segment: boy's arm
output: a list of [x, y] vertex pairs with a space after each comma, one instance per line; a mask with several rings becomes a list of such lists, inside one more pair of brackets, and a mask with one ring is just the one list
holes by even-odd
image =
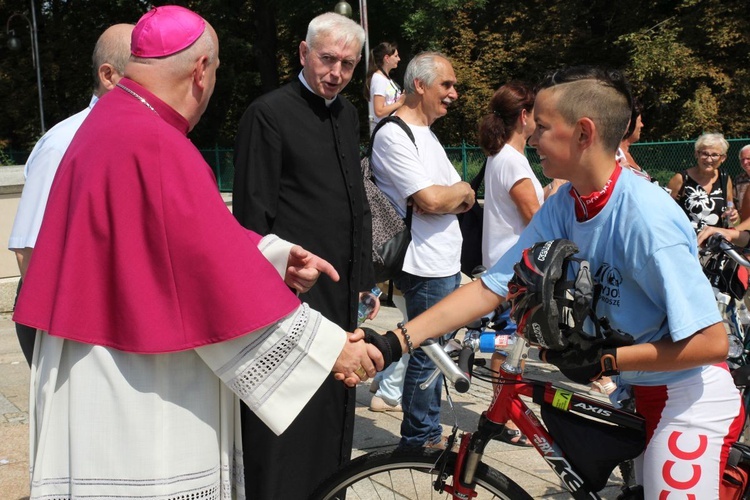
[[675, 342], [670, 339], [665, 339], [652, 343], [647, 343], [617, 348], [617, 366], [622, 371], [676, 371], [718, 363], [725, 361], [728, 353], [728, 340], [726, 332], [721, 323], [716, 323], [682, 340]]
[[626, 346], [622, 335], [614, 335], [606, 340], [589, 341], [581, 339], [580, 335], [574, 332], [570, 338], [575, 337], [579, 340], [573, 341], [562, 351], [540, 350], [540, 359], [557, 366], [566, 377], [578, 383], [585, 384], [606, 376], [616, 375], [622, 371], [646, 371], [657, 372], [678, 371], [721, 362], [725, 360], [728, 352], [728, 338], [721, 323], [716, 323], [695, 333], [689, 337], [675, 342], [668, 338], [653, 342]]
[[[420, 345], [425, 339], [436, 337], [457, 329], [487, 314], [496, 308], [504, 301], [502, 297], [491, 291], [482, 280], [477, 280], [461, 287], [424, 312], [404, 325], [414, 346]], [[398, 336], [406, 353], [407, 352], [404, 337], [397, 331]]]

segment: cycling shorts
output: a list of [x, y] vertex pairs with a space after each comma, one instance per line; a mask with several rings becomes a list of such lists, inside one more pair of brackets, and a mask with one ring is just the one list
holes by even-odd
[[634, 386], [636, 409], [646, 418], [647, 444], [644, 453], [636, 462], [636, 478], [645, 489], [645, 497], [662, 500], [685, 499], [718, 499], [721, 479], [731, 445], [737, 440], [744, 423], [744, 413], [739, 392], [734, 384], [726, 364], [703, 367], [697, 374], [681, 381], [660, 386]]

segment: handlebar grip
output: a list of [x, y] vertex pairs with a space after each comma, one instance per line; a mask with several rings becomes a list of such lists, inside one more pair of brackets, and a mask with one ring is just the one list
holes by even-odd
[[423, 341], [420, 347], [431, 360], [435, 363], [437, 367], [453, 385], [457, 392], [462, 393], [467, 392], [471, 384], [470, 380], [466, 373], [460, 370], [450, 357], [445, 351], [442, 346], [433, 339], [428, 339]]
[[473, 366], [474, 356], [474, 350], [471, 346], [466, 346], [462, 348], [459, 354], [458, 361], [458, 368], [467, 375], [469, 379], [471, 379]]

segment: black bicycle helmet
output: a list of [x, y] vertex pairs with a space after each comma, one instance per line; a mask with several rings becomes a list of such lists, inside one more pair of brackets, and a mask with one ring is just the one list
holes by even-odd
[[[573, 330], [582, 331], [583, 323], [587, 316], [593, 316], [592, 305], [594, 290], [588, 261], [572, 257], [578, 252], [578, 246], [564, 238], [538, 243], [524, 250], [522, 258], [514, 267], [515, 274], [508, 284], [509, 291], [507, 299], [511, 301], [511, 318], [516, 322], [518, 333], [522, 335], [533, 345], [537, 345], [549, 350], [562, 350], [569, 344], [565, 334]], [[572, 271], [571, 263], [578, 263], [578, 269], [573, 279], [569, 281], [568, 274]]]

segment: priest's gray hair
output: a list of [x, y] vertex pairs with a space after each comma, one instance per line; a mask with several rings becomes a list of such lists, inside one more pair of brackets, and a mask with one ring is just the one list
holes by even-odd
[[332, 36], [335, 43], [342, 42], [345, 46], [355, 41], [358, 46], [357, 53], [361, 52], [365, 39], [365, 33], [363, 28], [359, 24], [344, 16], [331, 12], [327, 12], [316, 17], [309, 23], [305, 42], [309, 48], [317, 47], [321, 37]]
[[404, 87], [405, 93], [410, 94], [416, 93], [415, 81], [420, 81], [426, 86], [430, 86], [437, 77], [438, 62], [439, 58], [448, 62], [450, 61], [447, 56], [439, 52], [421, 52], [410, 61], [407, 67], [404, 78]]

